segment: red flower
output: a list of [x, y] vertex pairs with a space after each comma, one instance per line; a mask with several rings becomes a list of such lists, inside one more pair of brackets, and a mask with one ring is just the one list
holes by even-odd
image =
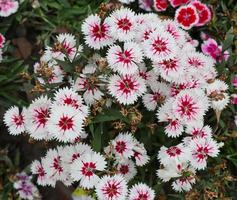
[[155, 0], [154, 3], [154, 9], [157, 11], [165, 11], [167, 9], [168, 5], [168, 0]]
[[194, 26], [202, 26], [209, 22], [211, 19], [211, 12], [207, 5], [204, 4], [199, 1], [195, 0], [197, 1], [194, 1], [191, 3], [196, 9], [199, 16], [199, 20], [197, 24]]
[[190, 29], [191, 28], [198, 23], [199, 19], [197, 11], [195, 7], [191, 5], [187, 5], [189, 6], [183, 6], [176, 10], [175, 19], [178, 22], [182, 28], [186, 29]]
[[169, 0], [173, 8], [174, 7], [178, 7], [178, 6], [186, 4], [190, 2], [192, 0]]

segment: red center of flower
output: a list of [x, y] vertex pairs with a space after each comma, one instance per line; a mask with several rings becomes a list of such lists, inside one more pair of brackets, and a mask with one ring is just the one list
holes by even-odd
[[67, 54], [69, 55], [73, 53], [75, 51], [73, 47], [71, 47], [69, 43], [64, 42], [63, 45], [64, 50], [65, 49]]
[[80, 154], [78, 153], [76, 153], [72, 155], [72, 161], [76, 160], [79, 156], [80, 158]]
[[157, 39], [152, 43], [153, 51], [154, 49], [154, 54], [158, 53], [159, 54], [162, 52], [168, 51], [167, 44], [167, 42], [163, 39], [159, 37], [157, 37]]
[[123, 141], [117, 141], [116, 144], [115, 148], [117, 152], [121, 154], [125, 151], [127, 147], [126, 148], [126, 143]]
[[95, 42], [97, 40], [101, 40], [101, 39], [106, 37], [106, 33], [108, 29], [107, 28], [104, 24], [100, 24], [102, 25], [95, 24], [92, 28], [92, 34]]
[[166, 152], [170, 157], [174, 157], [181, 154], [182, 153], [181, 149], [175, 146], [171, 147], [166, 150]]
[[74, 124], [72, 117], [64, 116], [62, 117], [61, 117], [58, 124], [61, 129], [61, 130], [65, 131], [69, 130], [73, 128]]
[[184, 115], [188, 116], [189, 119], [192, 118], [193, 115], [197, 113], [197, 110], [198, 108], [193, 100], [190, 96], [186, 95], [182, 97], [181, 97], [180, 101], [178, 105], [178, 111], [181, 115], [182, 116], [186, 116]]
[[64, 100], [64, 104], [73, 106], [74, 107], [75, 107], [76, 109], [80, 106], [78, 105], [76, 100], [71, 98], [72, 97], [66, 97]]
[[132, 25], [131, 21], [126, 17], [126, 18], [119, 19], [117, 23], [119, 29], [121, 29], [126, 32], [130, 30]]
[[175, 7], [179, 6], [183, 4], [188, 4], [186, 3], [190, 2], [190, 0], [171, 0], [172, 5]]
[[177, 61], [176, 59], [170, 59], [168, 60], [164, 60], [158, 64], [166, 71], [166, 74], [170, 73], [168, 72], [171, 71], [177, 71], [177, 66], [178, 68]]
[[60, 173], [63, 172], [63, 169], [60, 164], [60, 156], [59, 156], [53, 159], [53, 168]]
[[[148, 200], [149, 196], [147, 191], [144, 193], [139, 193], [138, 197], [133, 200]], [[142, 191], [141, 190], [141, 192], [142, 192]]]
[[23, 115], [19, 114], [20, 115], [14, 115], [12, 119], [13, 119], [14, 122], [17, 127], [20, 126], [22, 126], [24, 124], [24, 120]]
[[37, 124], [37, 128], [41, 127], [45, 127], [46, 123], [50, 113], [49, 114], [49, 109], [47, 108], [38, 108], [40, 109], [35, 109], [34, 112], [35, 112], [34, 117]]
[[129, 172], [129, 168], [128, 165], [121, 165], [119, 169], [120, 173], [124, 175], [128, 173]]
[[40, 177], [44, 177], [46, 173], [45, 172], [44, 168], [41, 166], [37, 168], [39, 169], [37, 170], [38, 174]]
[[119, 191], [121, 187], [119, 182], [118, 184], [116, 181], [111, 181], [107, 183], [106, 186], [105, 185], [102, 189], [103, 193], [104, 194], [109, 197], [108, 198], [108, 199], [112, 199], [112, 198], [117, 196], [121, 194]]
[[117, 62], [121, 62], [127, 65], [131, 63], [133, 58], [131, 51], [132, 51], [131, 49], [129, 50], [125, 50], [124, 52], [120, 52], [116, 53], [117, 57]]
[[192, 7], [185, 7], [187, 8], [182, 8], [179, 12], [178, 14], [177, 21], [181, 24], [186, 27], [188, 27], [196, 22], [197, 18], [195, 11]]
[[96, 164], [92, 162], [85, 162], [87, 163], [83, 163], [83, 167], [82, 167], [81, 171], [84, 176], [89, 176], [90, 177], [94, 175], [94, 171], [96, 170]]
[[203, 67], [204, 65], [204, 63], [200, 60], [196, 58], [189, 58], [188, 63], [196, 68]]
[[137, 86], [134, 82], [130, 77], [126, 76], [126, 78], [125, 76], [121, 82], [119, 82], [119, 90], [123, 91], [123, 93], [127, 94], [131, 92], [131, 90], [135, 90], [136, 86]]

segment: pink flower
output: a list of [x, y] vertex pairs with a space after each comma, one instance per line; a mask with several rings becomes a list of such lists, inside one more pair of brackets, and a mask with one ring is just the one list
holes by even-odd
[[173, 8], [174, 7], [178, 7], [178, 6], [186, 4], [190, 2], [190, 0], [169, 0]]
[[212, 16], [211, 13], [211, 12], [207, 5], [201, 3], [200, 1], [196, 0], [192, 2], [191, 5], [193, 5], [196, 9], [198, 13], [199, 19], [198, 24], [197, 22], [196, 26], [202, 26], [204, 25], [210, 21]]
[[219, 61], [220, 62], [224, 59], [226, 62], [227, 60], [229, 56], [229, 55], [228, 51], [226, 51], [222, 52], [222, 48], [220, 45], [219, 47], [217, 43], [214, 39], [210, 38], [208, 40], [204, 41], [204, 42], [201, 46], [201, 48], [203, 53], [210, 56], [214, 59]]
[[152, 4], [152, 0], [139, 0], [139, 7], [144, 10], [149, 11], [151, 11]]
[[202, 40], [208, 40], [210, 37], [210, 35], [206, 33], [202, 32], [201, 32], [200, 36]]
[[233, 94], [232, 97], [232, 104], [237, 105], [237, 94]]
[[18, 6], [19, 6], [17, 1], [13, 0], [1, 0], [0, 3], [0, 16], [5, 17], [7, 17], [12, 14], [16, 12], [18, 8]]
[[198, 23], [199, 19], [199, 17], [197, 11], [195, 7], [191, 5], [187, 5], [189, 6], [183, 6], [176, 10], [175, 16], [175, 20], [179, 23], [182, 28], [187, 30], [191, 28]]
[[236, 74], [232, 82], [233, 86], [237, 87], [237, 76]]
[[154, 3], [154, 9], [158, 11], [165, 11], [167, 9], [168, 5], [168, 0], [155, 0]]

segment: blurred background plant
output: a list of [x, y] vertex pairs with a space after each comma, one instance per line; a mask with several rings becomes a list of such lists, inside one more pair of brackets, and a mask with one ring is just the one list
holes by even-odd
[[[32, 75], [34, 62], [39, 58], [41, 50], [50, 43], [56, 34], [67, 32], [74, 33], [81, 40], [80, 31], [80, 26], [86, 16], [92, 13], [101, 11], [103, 0], [94, 0], [90, 1], [84, 0], [26, 0], [21, 2], [18, 12], [6, 18], [1, 18], [0, 28], [0, 32], [5, 35], [7, 42], [4, 48], [3, 60], [0, 64], [0, 115], [1, 119], [6, 108], [14, 104], [21, 106], [25, 106], [34, 95], [30, 92], [36, 86]], [[235, 122], [235, 117], [237, 109], [236, 105], [231, 104], [221, 113], [216, 113], [212, 112], [208, 113], [206, 119], [215, 130], [216, 139], [225, 143], [221, 151], [221, 155], [217, 159], [213, 159], [208, 170], [196, 176], [202, 177], [195, 186], [193, 190], [186, 194], [175, 194], [168, 187], [162, 187], [158, 180], [154, 179], [154, 175], [149, 173], [150, 170], [155, 171], [158, 162], [154, 156], [149, 164], [138, 172], [144, 178], [149, 175], [150, 184], [155, 185], [154, 188], [159, 195], [158, 199], [185, 199], [189, 200], [212, 199], [235, 199], [237, 195], [236, 184], [237, 172], [237, 130]], [[229, 85], [229, 90], [231, 94], [237, 93], [237, 88], [232, 85], [232, 81], [237, 71], [237, 5], [235, 0], [209, 0], [205, 2], [212, 8], [213, 19], [208, 25], [197, 29], [193, 29], [191, 33], [200, 43], [200, 49], [203, 42], [200, 36], [202, 32], [208, 34], [222, 46], [222, 51], [228, 50], [230, 56], [227, 61], [218, 62], [216, 66], [221, 75], [219, 78], [225, 80]], [[134, 129], [138, 128], [138, 134], [150, 153], [157, 154], [158, 149], [167, 138], [160, 127], [155, 126], [156, 118], [155, 114], [147, 111], [140, 120], [139, 113], [135, 110], [131, 109], [126, 117], [114, 110], [108, 110], [97, 115], [90, 127], [93, 137], [93, 146], [98, 152], [104, 145], [105, 138], [102, 139], [100, 132], [102, 127], [104, 131], [112, 126], [116, 127], [116, 125], [129, 126], [133, 125]], [[15, 137], [9, 136], [1, 120], [0, 128], [1, 132], [0, 139], [0, 162], [1, 171], [0, 198], [4, 199], [2, 195], [14, 195], [9, 199], [15, 199], [14, 193], [12, 189], [12, 175], [28, 166], [34, 158], [38, 157], [44, 153], [47, 144], [29, 140], [24, 137]], [[44, 199], [59, 199], [60, 197], [55, 194], [55, 190], [48, 188], [44, 189], [40, 188], [42, 194]], [[70, 192], [66, 188], [59, 184], [56, 190], [66, 198]], [[168, 10], [162, 13], [158, 13], [165, 18], [175, 12], [172, 10]], [[138, 1], [130, 5], [135, 9], [138, 9]], [[159, 142], [152, 145], [148, 144], [150, 140]], [[150, 130], [149, 134], [143, 131], [148, 126]], [[100, 105], [94, 108], [96, 113]], [[31, 142], [35, 145], [32, 151]], [[148, 121], [151, 117], [153, 115], [153, 121]], [[54, 195], [52, 198], [51, 193], [52, 191]], [[21, 159], [18, 158], [21, 153]], [[11, 160], [15, 160], [12, 164]]]

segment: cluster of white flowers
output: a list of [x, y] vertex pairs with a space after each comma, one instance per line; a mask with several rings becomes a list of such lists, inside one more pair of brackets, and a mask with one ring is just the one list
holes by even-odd
[[10, 134], [14, 135], [18, 135], [26, 131], [33, 139], [38, 140], [48, 140], [55, 139], [61, 142], [73, 142], [81, 138], [85, 138], [87, 136], [84, 130], [84, 124], [89, 112], [88, 106], [84, 105], [82, 97], [79, 95], [72, 89], [65, 87], [55, 92], [52, 100], [46, 96], [42, 96], [36, 99], [32, 102], [28, 108], [24, 108], [20, 111], [19, 107], [13, 106], [7, 111], [4, 116], [4, 121], [8, 128]]
[[[26, 131], [35, 139], [55, 140], [74, 144], [49, 150], [44, 158], [40, 161], [35, 161], [32, 166], [32, 172], [38, 175], [38, 184], [54, 186], [58, 179], [69, 185], [76, 180], [81, 187], [94, 190], [99, 200], [110, 200], [127, 199], [132, 200], [143, 199], [150, 200], [154, 199], [154, 191], [142, 183], [134, 186], [128, 191], [127, 184], [137, 173], [136, 166], [144, 166], [150, 159], [144, 146], [130, 133], [120, 133], [105, 149], [105, 155], [94, 152], [91, 147], [82, 143], [76, 144], [74, 143], [87, 135], [84, 130], [86, 118], [89, 114], [89, 107], [95, 103], [103, 97], [110, 102], [110, 106], [117, 104], [128, 106], [141, 102], [147, 110], [157, 112], [158, 122], [166, 123], [165, 132], [168, 137], [175, 138], [185, 135], [181, 143], [171, 147], [161, 147], [158, 156], [161, 168], [157, 172], [158, 177], [165, 181], [173, 180], [173, 188], [177, 191], [188, 191], [195, 182], [195, 171], [206, 168], [208, 157], [217, 157], [221, 145], [213, 139], [211, 127], [204, 125], [204, 116], [211, 106], [218, 113], [228, 105], [227, 85], [217, 78], [217, 72], [214, 66], [215, 60], [203, 54], [197, 50], [198, 42], [192, 39], [188, 33], [179, 27], [174, 20], [162, 20], [155, 14], [137, 14], [128, 8], [122, 8], [113, 12], [103, 20], [97, 15], [90, 15], [81, 26], [86, 45], [95, 50], [104, 50], [106, 54], [95, 54], [87, 63], [76, 78], [69, 77], [71, 86], [58, 89], [51, 99], [46, 96], [36, 99], [30, 106], [19, 111], [17, 107], [9, 108], [4, 117], [4, 121], [8, 128], [10, 133], [16, 135]], [[45, 80], [43, 75], [38, 79], [42, 84], [62, 82], [65, 75], [58, 61], [72, 62], [81, 55], [82, 47], [77, 44], [75, 37], [69, 34], [60, 34], [54, 47], [48, 47], [41, 59], [35, 66], [35, 71], [38, 75], [45, 66], [51, 69], [51, 75], [50, 80]], [[112, 164], [107, 161], [112, 159]]]
[[[126, 197], [129, 200], [141, 199], [141, 197], [151, 200], [154, 200], [154, 191], [146, 185], [141, 183], [133, 186], [128, 193], [127, 182], [135, 176], [137, 171], [134, 162], [128, 158], [134, 157], [137, 166], [144, 165], [148, 160], [144, 146], [134, 139], [132, 135], [127, 133], [128, 134], [120, 134], [115, 140], [111, 141], [111, 145], [115, 148], [109, 149], [114, 152], [117, 157], [110, 154], [110, 156], [105, 156], [92, 150], [89, 145], [82, 143], [64, 146], [60, 146], [56, 149], [49, 149], [45, 157], [44, 157], [39, 161], [37, 160], [32, 163], [31, 168], [32, 173], [38, 176], [37, 181], [39, 185], [46, 186], [46, 185], [55, 186], [56, 181], [62, 181], [65, 185], [70, 185], [74, 182], [79, 182], [79, 187], [86, 189], [95, 189], [97, 196], [99, 200], [111, 199], [112, 200], [119, 199], [124, 200]], [[109, 167], [107, 161], [113, 161], [113, 165]], [[115, 174], [112, 177], [111, 174]]]

